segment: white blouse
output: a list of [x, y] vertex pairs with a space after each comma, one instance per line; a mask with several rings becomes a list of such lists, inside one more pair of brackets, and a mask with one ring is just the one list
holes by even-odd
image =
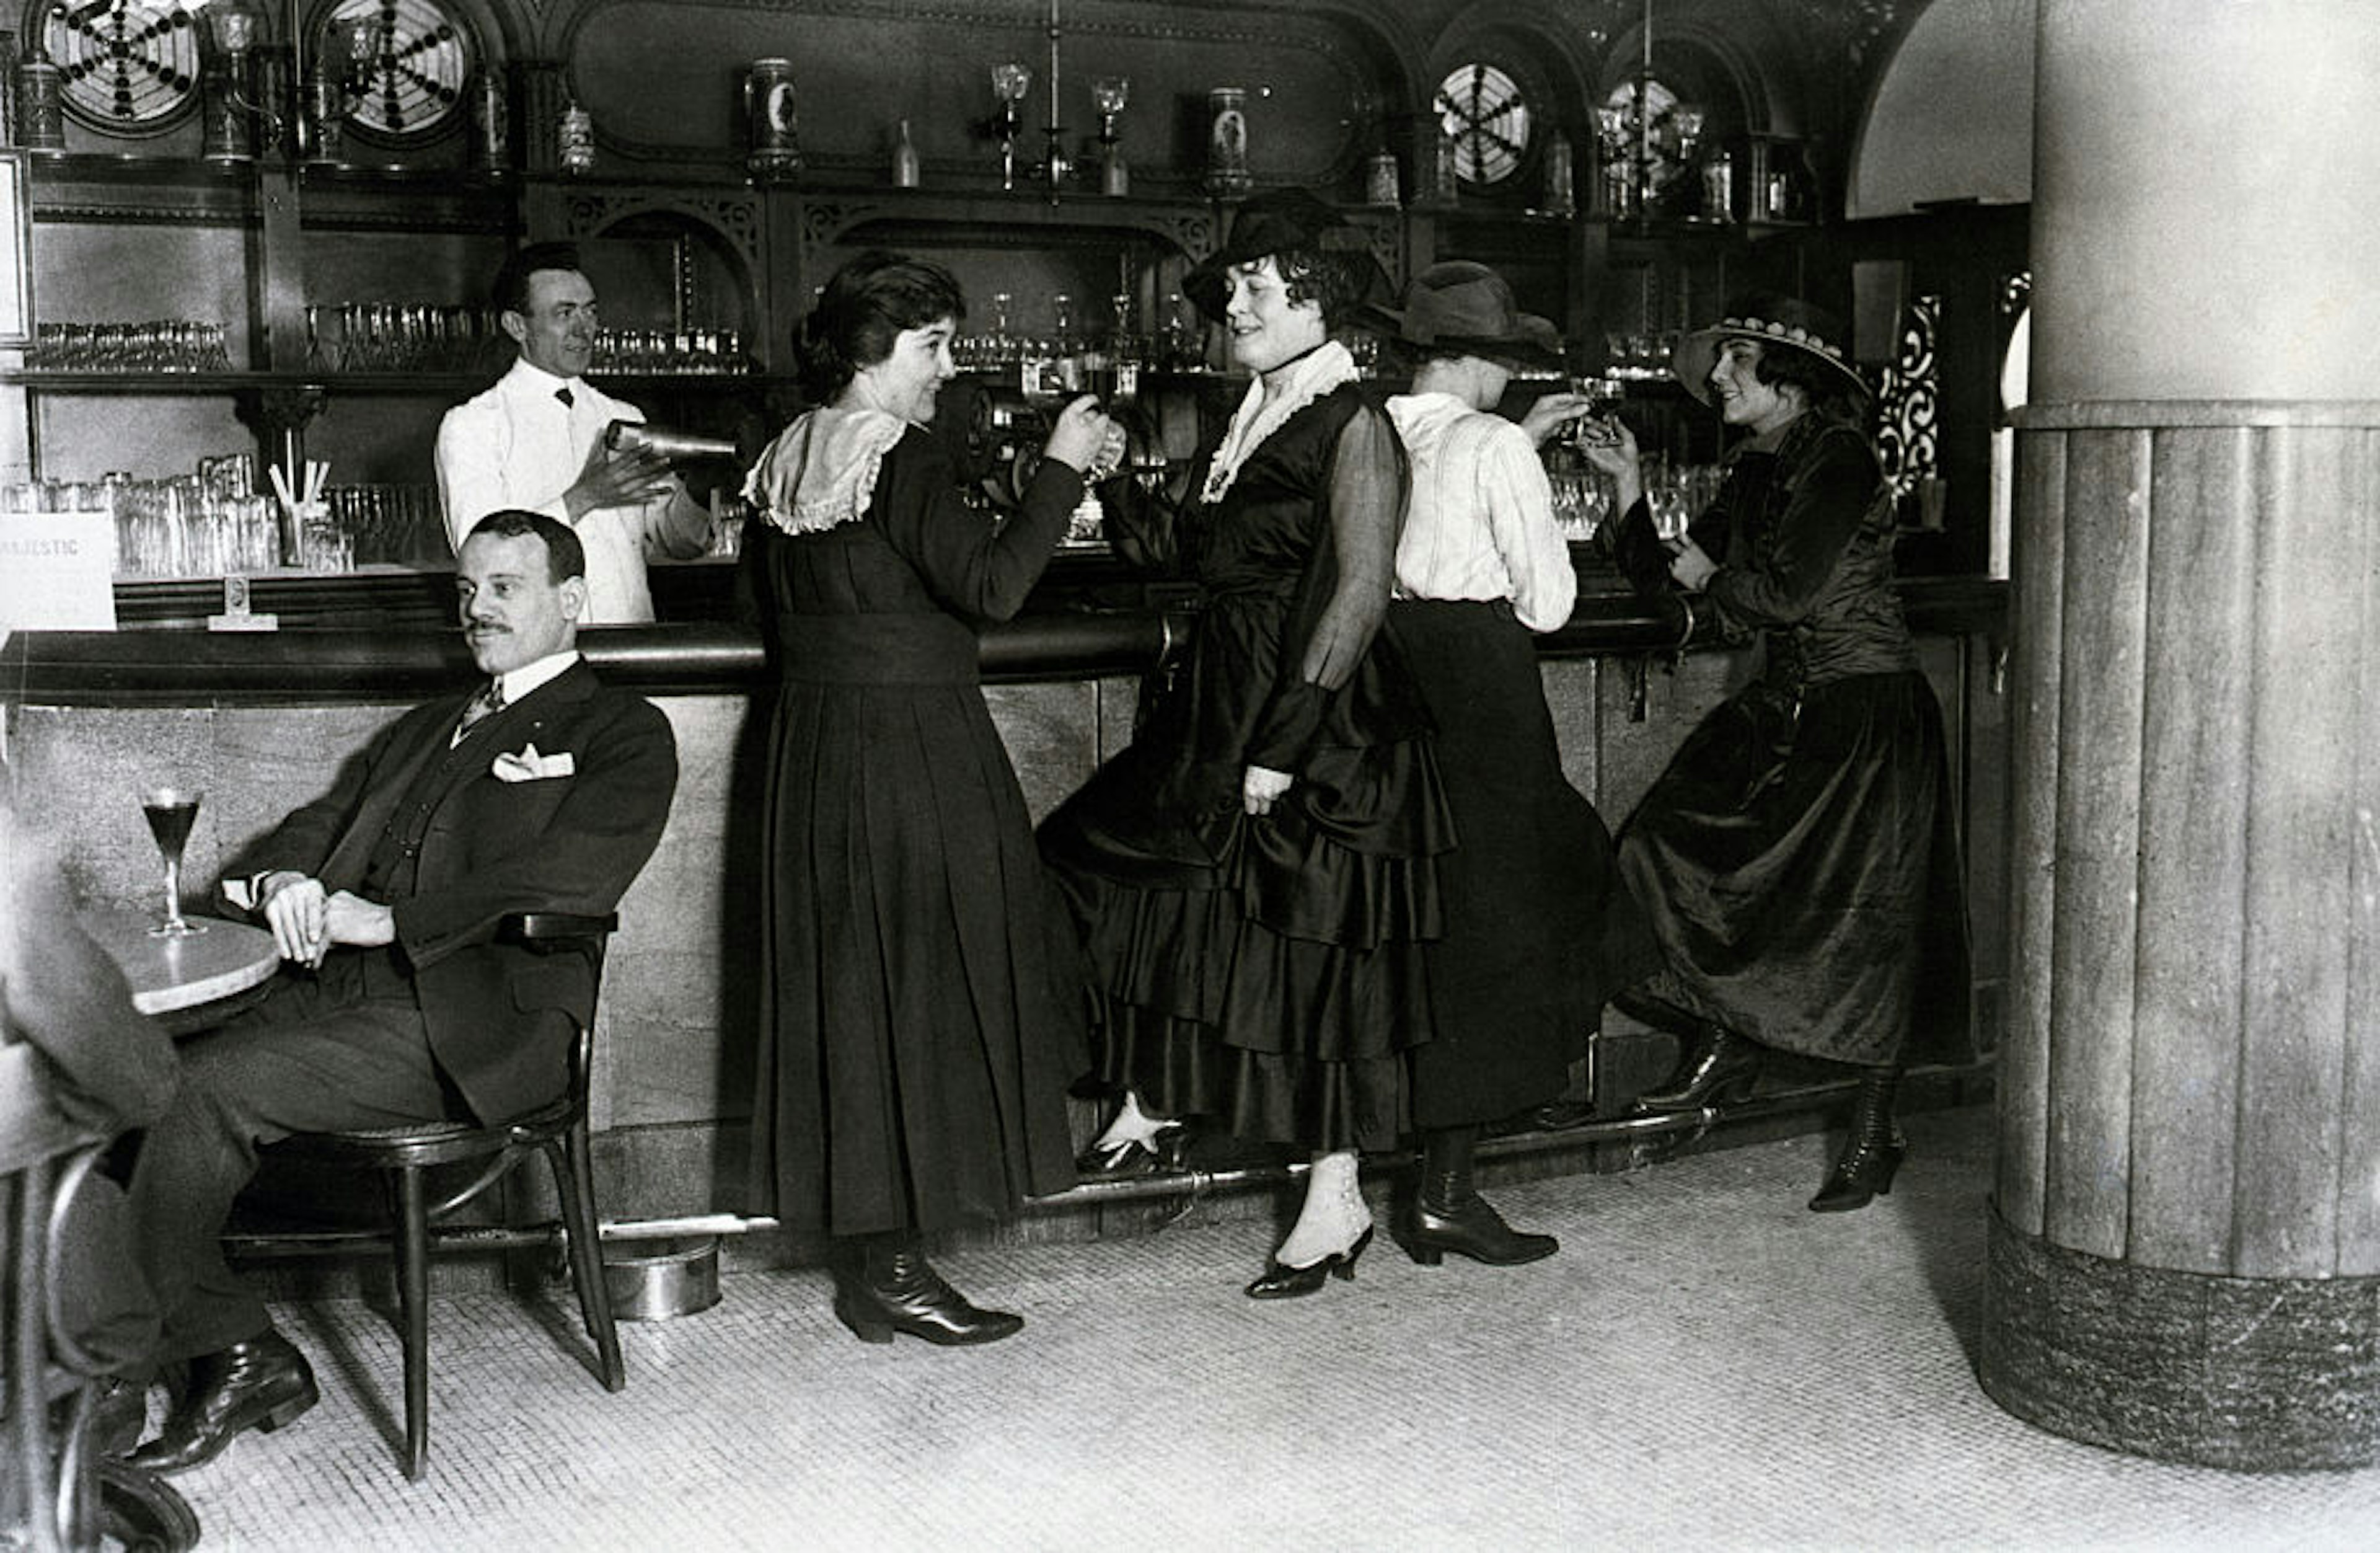
[[1575, 601], [1577, 581], [1567, 543], [1553, 517], [1550, 485], [1536, 448], [1522, 427], [1500, 416], [1474, 410], [1453, 395], [1434, 392], [1391, 397], [1386, 406], [1411, 459], [1412, 498], [1396, 555], [1396, 578], [1401, 595], [1435, 600], [1512, 600], [1520, 622], [1535, 632], [1549, 632], [1566, 623]]

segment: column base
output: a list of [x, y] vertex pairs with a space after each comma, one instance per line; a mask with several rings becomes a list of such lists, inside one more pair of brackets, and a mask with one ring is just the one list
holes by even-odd
[[2137, 1266], [2061, 1248], [2010, 1227], [1992, 1210], [1979, 1376], [1984, 1390], [2007, 1411], [2044, 1430], [2144, 1457], [2246, 1471], [2361, 1468], [2380, 1460], [2380, 1277], [2314, 1279], [2229, 1278]]

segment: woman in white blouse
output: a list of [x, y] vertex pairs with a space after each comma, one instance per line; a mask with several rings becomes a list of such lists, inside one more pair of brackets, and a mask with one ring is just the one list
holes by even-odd
[[1561, 365], [1560, 336], [1547, 319], [1519, 312], [1507, 282], [1484, 265], [1456, 261], [1429, 267], [1408, 287], [1401, 310], [1374, 309], [1371, 322], [1413, 366], [1412, 391], [1387, 403], [1411, 461], [1411, 502], [1395, 556], [1397, 593], [1390, 622], [1438, 726], [1436, 750], [1460, 845], [1440, 865], [1446, 935], [1426, 948], [1434, 1039], [1410, 1051], [1414, 1116], [1425, 1146], [1420, 1188], [1399, 1223], [1399, 1239], [1415, 1261], [1434, 1266], [1450, 1251], [1497, 1266], [1533, 1261], [1557, 1250], [1552, 1236], [1514, 1232], [1473, 1187], [1472, 1153], [1482, 1125], [1559, 1097], [1608, 997], [1658, 963], [1649, 928], [1616, 871], [1610, 834], [1590, 802], [1565, 780], [1531, 638], [1568, 621], [1577, 582], [1536, 447], [1591, 404], [1566, 392], [1540, 397], [1517, 424], [1494, 412], [1516, 369]]

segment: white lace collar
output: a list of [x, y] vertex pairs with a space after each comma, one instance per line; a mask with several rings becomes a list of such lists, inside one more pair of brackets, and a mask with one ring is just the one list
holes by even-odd
[[1293, 413], [1360, 374], [1352, 355], [1342, 344], [1331, 339], [1279, 371], [1271, 383], [1260, 376], [1251, 383], [1212, 459], [1200, 495], [1203, 502], [1214, 504], [1227, 493], [1248, 457]]
[[902, 439], [908, 422], [881, 410], [824, 407], [797, 417], [767, 449], [747, 477], [743, 493], [770, 524], [788, 533], [814, 533], [860, 519], [868, 511], [883, 457]]

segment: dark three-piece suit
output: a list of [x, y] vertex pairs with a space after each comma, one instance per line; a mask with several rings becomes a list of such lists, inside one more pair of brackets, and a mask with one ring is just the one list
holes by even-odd
[[394, 910], [396, 940], [384, 948], [334, 947], [317, 972], [285, 964], [265, 1000], [216, 1032], [185, 1044], [182, 1092], [144, 1141], [130, 1185], [146, 1270], [164, 1313], [164, 1360], [211, 1352], [251, 1337], [270, 1324], [261, 1301], [225, 1264], [218, 1240], [234, 1198], [255, 1172], [257, 1146], [298, 1131], [382, 1126], [455, 1117], [497, 1122], [552, 1100], [563, 1090], [574, 1022], [592, 1017], [594, 972], [579, 956], [542, 956], [494, 937], [505, 914], [531, 911], [597, 914], [612, 911], [660, 840], [677, 779], [674, 740], [665, 718], [643, 699], [604, 687], [582, 661], [455, 738], [468, 697], [445, 697], [403, 715], [346, 765], [329, 793], [297, 811], [224, 871], [227, 880], [291, 869]]

